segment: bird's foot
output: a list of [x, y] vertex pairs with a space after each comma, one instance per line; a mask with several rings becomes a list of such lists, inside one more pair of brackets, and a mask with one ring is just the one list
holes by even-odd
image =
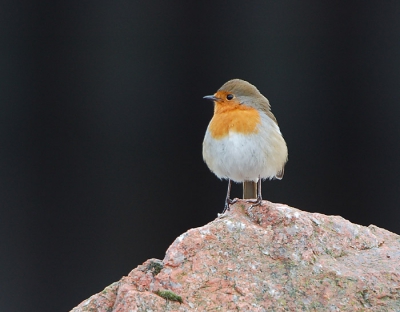
[[247, 203], [252, 203], [252, 204], [249, 208], [250, 211], [253, 207], [258, 206], [260, 206], [262, 203], [262, 199], [259, 195], [259, 197], [257, 197], [257, 199], [246, 200]]
[[230, 205], [236, 203], [238, 199], [236, 198], [232, 200], [233, 199], [227, 198], [226, 197], [224, 209], [222, 213], [223, 214], [227, 211], [231, 210], [230, 209]]

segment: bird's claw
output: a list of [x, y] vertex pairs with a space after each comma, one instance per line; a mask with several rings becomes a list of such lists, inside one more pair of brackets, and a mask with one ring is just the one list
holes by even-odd
[[262, 199], [261, 197], [257, 197], [257, 199], [253, 200], [246, 200], [247, 203], [252, 203], [252, 205], [247, 209], [251, 210], [253, 207], [257, 206], [260, 206], [262, 203]]
[[230, 209], [230, 205], [236, 203], [238, 199], [236, 198], [232, 200], [233, 199], [227, 198], [226, 199], [224, 209], [222, 213], [223, 214], [227, 211], [231, 210]]

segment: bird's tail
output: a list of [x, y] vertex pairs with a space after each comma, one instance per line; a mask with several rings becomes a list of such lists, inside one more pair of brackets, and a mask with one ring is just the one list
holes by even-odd
[[257, 182], [251, 181], [244, 181], [243, 184], [243, 199], [253, 199], [257, 198]]

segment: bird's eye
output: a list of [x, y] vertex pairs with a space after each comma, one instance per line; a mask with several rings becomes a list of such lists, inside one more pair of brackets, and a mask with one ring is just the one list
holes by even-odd
[[235, 97], [231, 94], [229, 94], [226, 96], [227, 100], [231, 100]]

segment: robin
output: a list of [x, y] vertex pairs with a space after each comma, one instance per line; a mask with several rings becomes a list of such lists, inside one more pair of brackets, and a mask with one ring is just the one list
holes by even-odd
[[228, 180], [228, 188], [225, 203], [224, 211], [229, 210], [229, 206], [237, 201], [230, 199], [231, 181], [243, 184], [243, 194], [245, 199], [251, 198], [254, 200], [247, 200], [255, 206], [260, 205], [262, 201], [261, 188], [261, 180], [270, 179], [282, 179], [284, 174], [284, 166], [288, 159], [288, 150], [275, 117], [272, 113], [268, 99], [263, 96], [255, 86], [246, 81], [238, 79], [234, 79], [227, 82], [213, 95], [203, 97], [214, 102], [214, 114], [208, 126], [203, 143], [203, 158], [210, 170], [219, 178]]

